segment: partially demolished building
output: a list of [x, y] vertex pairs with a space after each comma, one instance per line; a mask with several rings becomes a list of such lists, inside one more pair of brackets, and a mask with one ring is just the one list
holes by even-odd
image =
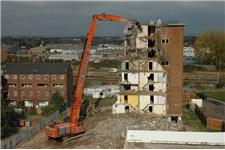
[[134, 26], [129, 26], [125, 29], [125, 33], [127, 34], [125, 42], [125, 54], [121, 64], [121, 73], [120, 92], [118, 96], [117, 101], [113, 106], [113, 113], [123, 113], [131, 111], [137, 111], [149, 113], [153, 115], [162, 115], [169, 116], [170, 119], [180, 120], [182, 115], [183, 74], [183, 40], [184, 24], [163, 24], [160, 20], [149, 23], [149, 25], [142, 25], [142, 31], [138, 31]]

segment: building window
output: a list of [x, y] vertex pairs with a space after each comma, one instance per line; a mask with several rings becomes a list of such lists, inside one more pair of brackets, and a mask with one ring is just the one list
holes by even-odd
[[16, 88], [17, 86], [17, 84], [13, 83], [8, 83], [8, 86], [12, 88]]
[[11, 100], [10, 103], [10, 105], [15, 106], [16, 106], [16, 100]]
[[42, 83], [38, 83], [37, 86], [40, 87], [48, 87], [48, 84]]
[[44, 79], [48, 79], [49, 77], [49, 75], [45, 75], [44, 78]]
[[13, 80], [14, 79], [17, 79], [17, 75], [12, 75]]
[[149, 106], [149, 112], [152, 112], [153, 111], [153, 107], [151, 106]]
[[63, 88], [64, 86], [64, 84], [53, 84], [53, 87], [59, 88]]
[[64, 79], [64, 75], [60, 75], [60, 79]]
[[148, 53], [148, 57], [151, 58], [155, 56], [156, 52], [156, 50], [155, 49], [151, 49]]
[[45, 100], [45, 101], [42, 100], [38, 102], [38, 106], [43, 107], [48, 106], [48, 101]]
[[127, 81], [128, 79], [128, 74], [126, 73], [124, 73], [124, 80]]
[[148, 80], [150, 80], [154, 81], [154, 74], [152, 72], [149, 77], [148, 75]]
[[162, 65], [168, 65], [169, 64], [168, 61], [164, 61], [163, 60]]
[[169, 39], [166, 39], [166, 43], [169, 43]]
[[149, 91], [154, 91], [154, 87], [153, 84], [149, 84]]
[[32, 83], [23, 83], [25, 84], [21, 84], [22, 88], [32, 88]]
[[35, 76], [36, 79], [40, 79], [40, 76], [38, 75]]
[[26, 77], [24, 75], [20, 75], [20, 79], [24, 79]]
[[129, 62], [125, 62], [125, 69], [128, 70], [129, 70]]
[[127, 103], [128, 103], [128, 96], [126, 95], [124, 95], [124, 102]]
[[52, 75], [52, 77], [51, 75], [52, 79], [56, 79], [56, 75]]
[[155, 45], [155, 40], [148, 40], [148, 47], [154, 47]]
[[152, 70], [153, 68], [153, 63], [151, 62], [149, 62], [149, 70]]
[[169, 43], [169, 39], [168, 38], [164, 38], [160, 41], [164, 44], [165, 44]]
[[25, 107], [33, 107], [33, 103], [32, 100], [24, 100]]
[[152, 95], [151, 94], [150, 99], [151, 104], [154, 104], [154, 96]]
[[28, 77], [29, 79], [33, 79], [33, 75], [29, 75]]

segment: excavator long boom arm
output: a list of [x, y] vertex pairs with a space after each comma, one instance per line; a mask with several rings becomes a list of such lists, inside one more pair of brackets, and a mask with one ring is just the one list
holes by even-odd
[[91, 22], [87, 36], [85, 42], [82, 55], [80, 64], [78, 74], [76, 81], [76, 86], [75, 90], [73, 94], [74, 96], [74, 101], [71, 110], [71, 123], [78, 123], [80, 112], [80, 108], [82, 100], [82, 97], [84, 86], [85, 77], [87, 73], [88, 65], [88, 60], [91, 54], [90, 50], [94, 35], [96, 28], [96, 26], [97, 20], [102, 21], [107, 21], [122, 22], [131, 24], [135, 24], [141, 31], [141, 27], [140, 25], [137, 21], [133, 20], [126, 19], [119, 16], [118, 16], [102, 14], [100, 15], [94, 15]]

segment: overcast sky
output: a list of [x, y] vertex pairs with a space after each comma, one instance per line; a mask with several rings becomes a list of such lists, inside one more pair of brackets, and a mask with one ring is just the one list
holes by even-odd
[[[213, 29], [225, 30], [225, 14], [225, 1], [215, 2], [196, 2], [186, 1], [175, 2], [177, 1], [169, 2], [156, 2], [152, 1], [146, 2], [77, 2], [75, 1], [69, 2], [51, 1], [45, 2], [41, 1], [37, 2], [25, 1], [21, 2], [17, 1], [12, 2], [8, 1], [4, 2], [1, 2], [2, 8], [1, 16], [2, 36], [15, 35], [24, 35], [47, 36], [77, 36], [86, 35], [92, 15], [102, 13], [102, 12], [121, 16], [126, 18], [135, 19], [146, 24], [152, 19], [160, 19], [163, 21], [178, 21], [187, 24], [185, 31], [185, 35], [194, 35]], [[96, 34], [98, 36], [121, 36], [125, 25], [121, 23], [109, 22], [99, 22]]]

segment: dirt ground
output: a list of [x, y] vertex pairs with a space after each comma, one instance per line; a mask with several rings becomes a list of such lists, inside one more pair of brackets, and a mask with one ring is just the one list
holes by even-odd
[[183, 129], [182, 124], [178, 124], [169, 122], [166, 118], [158, 118], [149, 116], [149, 115], [137, 113], [122, 114], [118, 115], [113, 115], [110, 108], [105, 108], [100, 112], [94, 115], [88, 116], [85, 121], [86, 133], [85, 135], [72, 141], [69, 143], [65, 143], [49, 140], [43, 132], [39, 133], [34, 136], [32, 140], [21, 143], [16, 148], [25, 148], [23, 149], [30, 148], [28, 149], [53, 148], [123, 148], [125, 140], [126, 134], [126, 129], [161, 130], [169, 130], [178, 131]]

